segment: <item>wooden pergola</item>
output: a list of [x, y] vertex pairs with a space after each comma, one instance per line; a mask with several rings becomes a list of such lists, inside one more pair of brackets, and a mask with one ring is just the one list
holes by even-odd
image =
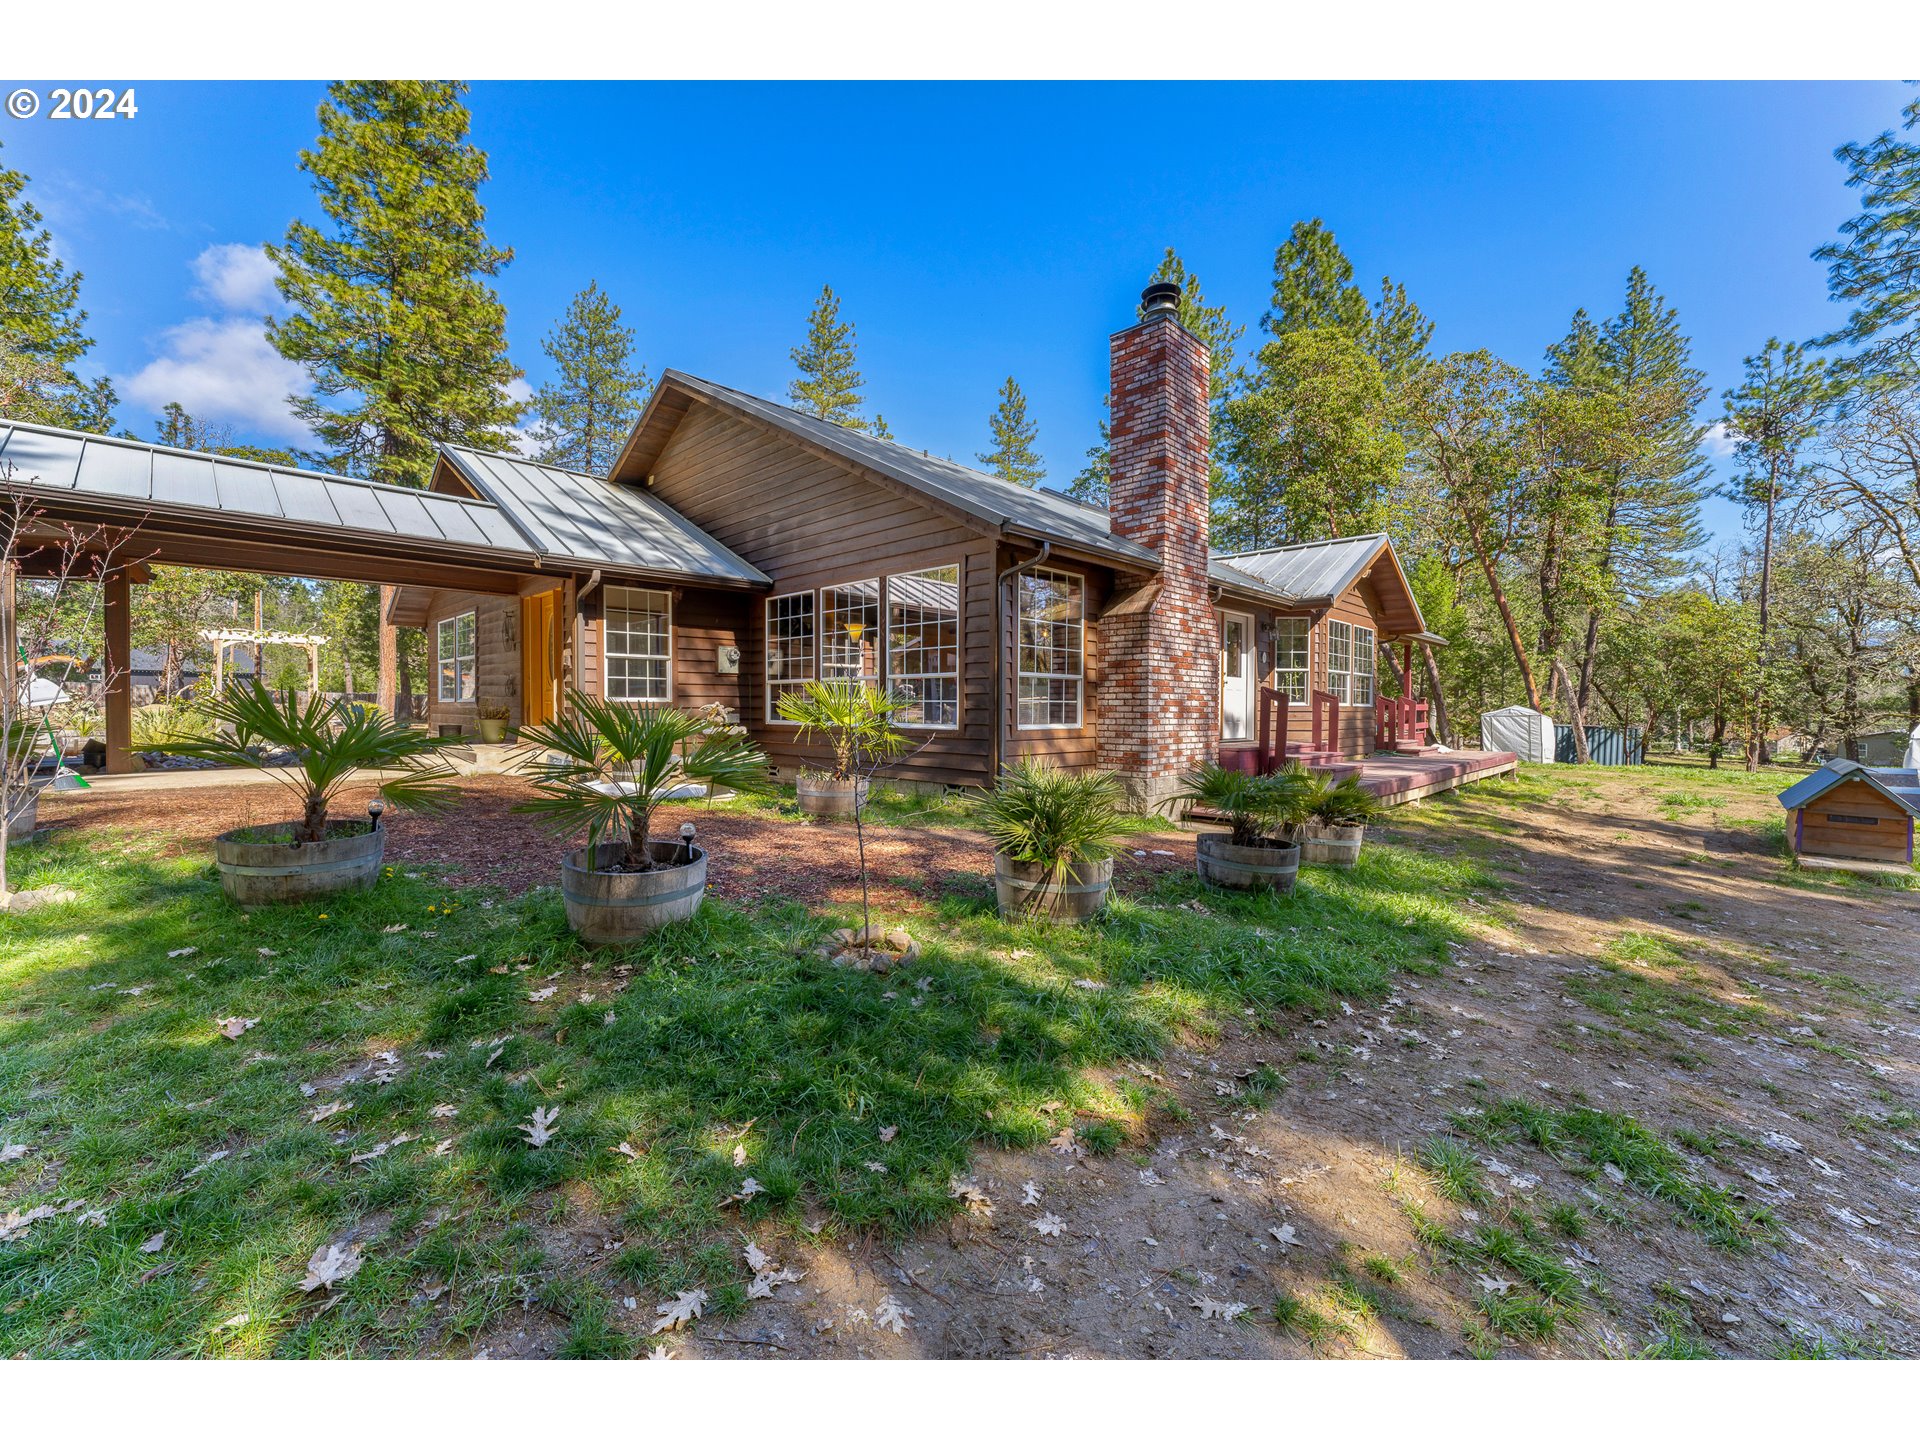
[[[307, 654], [310, 693], [318, 695], [320, 688], [319, 648], [328, 642], [327, 636], [263, 630], [211, 629], [200, 631], [201, 637], [214, 643], [214, 683], [216, 695], [224, 692], [226, 653], [230, 645], [252, 645], [257, 648], [272, 644], [291, 645], [303, 648]], [[257, 673], [253, 677], [256, 683], [264, 683], [263, 677]]]

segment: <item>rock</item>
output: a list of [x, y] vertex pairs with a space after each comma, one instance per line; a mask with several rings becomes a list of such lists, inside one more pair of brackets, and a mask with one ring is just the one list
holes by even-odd
[[51, 885], [29, 890], [0, 894], [0, 910], [15, 914], [25, 913], [44, 905], [76, 900], [80, 898], [77, 892], [58, 885]]

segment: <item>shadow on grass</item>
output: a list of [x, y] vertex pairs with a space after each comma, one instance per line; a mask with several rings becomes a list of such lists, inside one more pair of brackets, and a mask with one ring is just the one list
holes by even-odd
[[[1098, 1084], [1090, 1069], [1158, 1055], [1177, 1038], [1384, 994], [1396, 970], [1433, 968], [1464, 933], [1456, 903], [1489, 887], [1472, 863], [1372, 845], [1354, 872], [1309, 872], [1293, 897], [1224, 897], [1177, 876], [1076, 930], [1001, 922], [977, 881], [958, 879], [921, 933], [922, 958], [884, 977], [833, 967], [810, 949], [841, 918], [784, 903], [742, 909], [710, 901], [694, 919], [622, 950], [587, 951], [570, 935], [551, 892], [507, 900], [402, 870], [367, 893], [249, 915], [225, 903], [205, 863], [143, 856], [139, 840], [102, 855], [97, 837], [47, 846], [22, 862], [26, 883], [64, 883], [84, 899], [0, 922], [0, 1140], [32, 1147], [7, 1173], [0, 1211], [81, 1199], [84, 1210], [39, 1220], [0, 1249], [0, 1348], [34, 1354], [381, 1354], [445, 1352], [522, 1303], [558, 1306], [597, 1336], [597, 1291], [577, 1286], [581, 1227], [619, 1233], [620, 1278], [664, 1290], [738, 1282], [737, 1245], [715, 1237], [743, 1222], [906, 1231], [952, 1213], [951, 1185], [976, 1145], [1034, 1146], [1066, 1122], [1110, 1145], [1155, 1102], [1146, 1087]], [[367, 1263], [335, 1307], [296, 1288], [315, 1246], [362, 1242]], [[559, 1110], [552, 1141], [533, 1149], [520, 1129], [536, 1106]], [[259, 1022], [231, 1041], [215, 1025], [233, 1015]], [[445, 1304], [417, 1299], [446, 1285]]]

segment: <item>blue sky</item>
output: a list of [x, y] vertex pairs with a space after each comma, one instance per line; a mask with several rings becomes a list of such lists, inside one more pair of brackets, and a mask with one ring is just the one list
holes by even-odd
[[[967, 461], [982, 448], [998, 383], [1011, 372], [1028, 392], [1052, 480], [1064, 485], [1094, 437], [1106, 380], [1106, 345], [1168, 243], [1254, 334], [1267, 299], [1272, 253], [1294, 219], [1320, 215], [1336, 232], [1366, 287], [1391, 272], [1436, 322], [1439, 349], [1486, 347], [1531, 368], [1577, 306], [1611, 314], [1636, 262], [1678, 308], [1717, 393], [1768, 335], [1810, 337], [1839, 320], [1811, 252], [1856, 208], [1832, 148], [1896, 124], [1906, 88], [1880, 82], [1643, 84], [476, 84], [470, 97], [476, 141], [490, 152], [489, 235], [517, 253], [500, 280], [514, 358], [537, 384], [545, 364], [538, 342], [573, 292], [595, 278], [624, 308], [650, 370], [673, 366], [769, 396], [783, 396], [808, 308], [823, 282], [834, 284], [856, 326], [869, 398], [901, 440]], [[0, 119], [0, 159], [26, 173], [63, 256], [83, 271], [97, 364], [126, 396], [121, 421], [143, 432], [170, 395], [264, 443], [295, 439], [278, 400], [288, 382], [257, 337], [268, 275], [252, 248], [317, 210], [295, 156], [314, 137], [319, 84], [140, 83], [136, 119], [99, 122]], [[1730, 534], [1733, 512], [1716, 503], [1708, 518]]]

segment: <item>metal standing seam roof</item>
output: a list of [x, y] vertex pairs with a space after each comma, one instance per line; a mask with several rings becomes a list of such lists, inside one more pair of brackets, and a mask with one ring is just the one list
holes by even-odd
[[[1837, 785], [1848, 780], [1859, 779], [1913, 816], [1920, 817], [1920, 789], [1898, 788], [1889, 784], [1874, 770], [1855, 761], [1843, 758], [1833, 760], [1799, 780], [1778, 796], [1778, 803], [1787, 810], [1798, 809], [1815, 800]], [[1910, 776], [1915, 772], [1886, 772]]]
[[662, 374], [662, 388], [670, 385], [726, 403], [778, 429], [797, 436], [995, 526], [1122, 560], [1130, 565], [1159, 570], [1161, 562], [1154, 550], [1112, 534], [1106, 509], [1081, 503], [1055, 491], [1017, 486], [972, 468], [801, 413], [774, 402], [671, 369]]
[[0, 484], [105, 497], [157, 508], [209, 511], [248, 521], [284, 521], [392, 537], [401, 540], [445, 543], [531, 555], [530, 549], [496, 506], [448, 495], [124, 439], [0, 420]]
[[508, 455], [443, 444], [439, 452], [485, 499], [501, 509], [535, 551], [607, 568], [674, 574], [753, 585], [772, 584], [769, 577], [654, 496], [634, 487]]
[[1330, 600], [1343, 593], [1363, 575], [1380, 551], [1389, 544], [1387, 535], [1376, 533], [1252, 551], [1217, 553], [1214, 559], [1302, 602]]

